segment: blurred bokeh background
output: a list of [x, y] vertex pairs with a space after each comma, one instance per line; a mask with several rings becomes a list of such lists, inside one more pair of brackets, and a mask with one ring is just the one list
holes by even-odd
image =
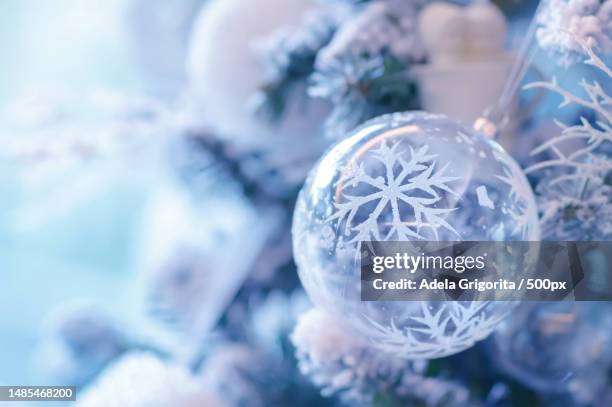
[[[586, 308], [523, 309], [493, 338], [451, 358], [387, 367], [395, 372], [411, 371], [403, 386], [420, 388], [422, 394], [395, 393], [352, 365], [348, 357], [368, 353], [342, 336], [325, 316], [311, 315], [290, 340], [298, 316], [311, 306], [299, 280], [291, 249], [291, 219], [297, 194], [308, 171], [327, 148], [359, 124], [382, 113], [424, 108], [464, 114], [467, 122], [482, 108], [478, 99], [454, 97], [453, 68], [464, 69], [484, 87], [500, 85], [499, 75], [474, 77], [477, 63], [499, 61], [516, 51], [539, 2], [514, 0], [447, 2], [456, 8], [484, 3], [483, 20], [501, 18], [503, 31], [486, 23], [478, 38], [502, 37], [500, 45], [483, 41], [469, 64], [453, 50], [438, 69], [451, 75], [433, 83], [450, 83], [443, 91], [425, 88], [423, 76], [437, 73], [434, 48], [447, 46], [453, 32], [425, 33], [436, 44], [426, 43], [419, 28], [419, 13], [431, 2], [412, 0], [333, 1], [273, 0], [1, 0], [0, 9], [0, 384], [73, 384], [93, 391], [88, 405], [237, 405], [366, 405], [463, 406], [610, 405], [610, 311], [605, 303]], [[524, 168], [535, 163], [530, 151], [561, 132], [554, 120], [576, 125], [582, 116], [594, 122], [607, 117], [577, 105], [559, 111], [557, 96], [521, 93], [514, 122], [501, 141]], [[589, 211], [590, 226], [560, 203], [546, 225], [563, 223], [564, 232], [543, 237], [555, 240], [610, 240], [610, 177], [606, 171]], [[148, 378], [119, 389], [103, 381], [108, 368], [125, 356], [124, 374], [144, 370], [179, 389], [211, 390], [212, 395], [189, 398], [177, 391], [167, 404], [157, 399], [126, 404], [114, 393], [146, 391]], [[580, 92], [579, 79], [598, 80], [608, 94], [611, 82], [606, 74], [583, 64], [569, 68], [568, 55], [538, 51], [526, 75], [530, 80], [556, 77], [562, 86]], [[612, 1], [548, 0], [553, 4], [570, 4], [580, 16], [596, 16], [582, 32], [612, 50]], [[567, 365], [543, 359], [537, 367], [490, 356], [546, 348], [552, 343], [567, 355]], [[547, 340], [541, 326], [566, 335]], [[519, 329], [531, 330], [530, 320], [539, 337], [516, 335]], [[545, 177], [537, 172], [528, 178], [534, 187]], [[547, 191], [546, 199], [561, 199], [565, 193]], [[593, 256], [609, 272], [609, 259]], [[326, 357], [339, 361], [332, 368], [321, 361]], [[605, 158], [611, 152], [608, 138], [602, 147]], [[337, 355], [330, 344], [347, 344]], [[578, 362], [573, 359], [582, 348], [587, 355]], [[451, 27], [453, 21], [439, 20], [439, 27]]]

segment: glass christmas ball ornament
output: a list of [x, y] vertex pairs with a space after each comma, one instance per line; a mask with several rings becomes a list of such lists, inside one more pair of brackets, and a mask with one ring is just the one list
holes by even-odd
[[546, 303], [526, 303], [517, 308], [497, 329], [490, 344], [495, 363], [504, 371], [521, 383], [541, 393], [552, 394], [569, 391], [586, 405], [596, 405], [597, 396], [601, 396], [609, 385], [606, 373], [612, 365], [612, 339], [609, 334], [609, 327], [612, 322], [612, 307], [607, 302], [550, 302]]
[[[408, 112], [382, 116], [362, 125], [328, 151], [311, 172], [298, 198], [293, 223], [294, 250], [301, 280], [311, 299], [317, 304], [342, 317], [361, 334], [370, 339], [373, 345], [407, 359], [443, 357], [466, 349], [487, 336], [515, 305], [511, 301], [361, 301], [359, 253], [362, 241], [538, 241], [540, 237], [536, 205], [532, 190], [518, 164], [494, 141], [444, 116], [418, 112]], [[515, 255], [508, 263], [508, 273], [521, 273], [530, 266], [528, 256]]]

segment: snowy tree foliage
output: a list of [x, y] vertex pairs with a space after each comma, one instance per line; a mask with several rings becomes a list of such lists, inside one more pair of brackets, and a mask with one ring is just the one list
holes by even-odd
[[[527, 85], [524, 89], [543, 88], [555, 92], [564, 98], [558, 108], [574, 104], [591, 111], [601, 118], [593, 124], [584, 117], [580, 118], [581, 124], [570, 126], [559, 123], [563, 133], [558, 137], [553, 138], [533, 151], [533, 155], [539, 154], [546, 150], [550, 150], [554, 155], [554, 159], [540, 162], [528, 168], [527, 173], [551, 167], [566, 167], [588, 169], [595, 171], [610, 169], [608, 166], [586, 162], [588, 158], [605, 144], [612, 142], [612, 113], [609, 108], [612, 104], [612, 95], [608, 95], [602, 86], [596, 81], [590, 83], [583, 79], [580, 84], [586, 93], [587, 99], [577, 96], [559, 86], [555, 78], [550, 82], [534, 82]], [[588, 56], [585, 64], [592, 65], [612, 79], [612, 71], [586, 42], [579, 40]], [[585, 141], [585, 146], [569, 153], [563, 153], [562, 144], [574, 140]]]
[[[566, 177], [565, 175], [552, 174], [543, 178], [536, 189], [541, 215], [542, 236], [547, 239], [565, 241], [573, 240], [584, 241], [595, 241], [608, 240], [612, 239], [612, 187], [610, 183], [609, 170], [605, 173], [595, 173], [578, 168], [573, 177], [559, 182], [559, 178]], [[612, 162], [607, 156], [597, 156], [596, 160], [607, 163], [606, 166], [612, 167]]]
[[190, 373], [185, 367], [175, 363], [163, 360], [152, 354], [139, 352], [128, 354], [109, 368], [101, 378], [80, 397], [78, 403], [79, 407], [143, 407], [198, 406], [217, 407], [228, 406], [222, 400], [221, 396], [205, 389], [198, 378]]
[[[579, 124], [569, 126], [558, 122], [562, 130], [560, 135], [552, 138], [534, 150], [531, 155], [549, 153], [553, 158], [538, 162], [526, 169], [526, 173], [545, 170], [548, 174], [538, 187], [540, 206], [546, 237], [572, 240], [607, 239], [612, 238], [612, 226], [608, 220], [612, 203], [612, 196], [609, 178], [612, 171], [612, 161], [606, 153], [612, 146], [612, 96], [606, 92], [606, 88], [596, 81], [589, 82], [583, 79], [581, 85], [587, 97], [577, 96], [559, 86], [555, 78], [550, 82], [536, 82], [529, 84], [526, 88], [543, 88], [556, 93], [563, 98], [559, 108], [573, 104], [591, 112], [596, 119], [590, 121], [582, 115]], [[612, 80], [612, 71], [588, 42], [580, 38], [574, 39], [581, 46], [585, 57], [584, 63], [594, 67]], [[571, 143], [579, 143], [577, 148]]]
[[407, 362], [373, 347], [345, 328], [336, 317], [319, 308], [314, 308], [301, 316], [292, 336], [296, 348], [300, 370], [318, 385], [324, 395], [337, 396], [348, 405], [375, 405], [387, 398], [395, 399], [397, 403], [391, 405], [420, 405], [429, 407], [472, 406], [478, 405], [470, 402], [469, 390], [460, 383], [440, 378], [430, 378], [423, 376], [427, 367], [427, 361]]
[[562, 63], [567, 64], [579, 61], [583, 46], [578, 39], [583, 39], [590, 48], [595, 48], [604, 54], [612, 51], [612, 0], [542, 0], [545, 2], [538, 19], [540, 26], [537, 32], [537, 38], [541, 47], [555, 52], [559, 56]]
[[424, 48], [417, 31], [417, 14], [422, 2], [410, 0], [382, 0], [369, 2], [347, 18], [339, 27], [331, 42], [318, 53], [316, 61], [315, 71], [311, 77], [312, 85], [309, 91], [311, 96], [327, 99], [332, 102], [333, 108], [325, 124], [326, 134], [333, 138], [339, 138], [358, 125], [369, 119], [385, 113], [418, 109], [418, 100], [416, 86], [409, 74], [410, 64], [422, 62], [424, 58]]
[[340, 26], [332, 41], [327, 47], [323, 48], [317, 57], [317, 67], [324, 67], [335, 59], [341, 59], [349, 55], [356, 56], [360, 55], [372, 57], [385, 51], [406, 62], [423, 60], [425, 52], [423, 45], [417, 33], [416, 18], [420, 1], [393, 0], [371, 2]]
[[301, 84], [312, 74], [318, 53], [331, 39], [345, 12], [336, 8], [329, 10], [319, 10], [315, 12], [308, 13], [304, 18], [301, 26], [296, 29], [281, 29], [269, 37], [261, 40], [258, 47], [265, 66], [265, 81], [250, 102], [252, 107], [257, 113], [262, 114], [273, 120], [279, 119], [284, 113], [287, 99], [293, 96], [297, 87]]
[[416, 86], [407, 73], [407, 65], [388, 52], [370, 57], [362, 55], [347, 55], [341, 58], [335, 58], [316, 70], [310, 77], [311, 85], [308, 91], [311, 97], [326, 99], [330, 101], [333, 107], [325, 123], [325, 132], [328, 137], [338, 139], [343, 137], [351, 130], [367, 120], [382, 114], [400, 111], [414, 110], [418, 107]]
[[382, 0], [340, 6], [331, 2], [334, 6], [306, 18], [300, 26], [292, 30], [282, 30], [261, 42], [265, 45], [264, 62], [267, 73], [266, 80], [252, 100], [252, 106], [256, 112], [263, 113], [272, 118], [278, 118], [283, 112], [292, 89], [307, 80], [310, 85], [308, 92], [310, 97], [330, 100], [332, 107], [325, 124], [325, 133], [332, 138], [339, 138], [361, 123], [381, 114], [418, 108], [416, 84], [408, 73], [411, 64], [422, 62], [424, 58], [424, 47], [418, 34], [416, 20], [422, 1], [404, 0]]

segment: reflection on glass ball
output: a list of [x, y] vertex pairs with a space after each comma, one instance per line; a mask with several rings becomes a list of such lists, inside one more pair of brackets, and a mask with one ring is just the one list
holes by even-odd
[[[513, 306], [513, 302], [404, 302], [390, 301], [360, 302], [359, 253], [361, 242], [370, 240], [387, 241], [429, 240], [434, 241], [481, 241], [539, 240], [538, 217], [532, 190], [518, 165], [498, 144], [443, 116], [414, 112], [382, 116], [363, 125], [329, 151], [311, 173], [298, 199], [293, 223], [294, 249], [301, 280], [313, 301], [345, 318], [348, 323], [382, 349], [405, 358], [428, 358], [445, 356], [464, 350], [489, 334]], [[513, 272], [522, 272], [526, 259], [515, 255]]]

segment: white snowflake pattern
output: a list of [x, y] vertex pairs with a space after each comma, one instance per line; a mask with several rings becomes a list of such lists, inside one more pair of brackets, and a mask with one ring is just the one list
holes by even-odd
[[473, 301], [467, 303], [453, 302], [452, 305], [447, 304], [435, 309], [430, 302], [421, 302], [421, 316], [415, 316], [408, 318], [411, 322], [409, 327], [401, 328], [392, 320], [390, 326], [386, 327], [371, 319], [366, 317], [371, 329], [378, 334], [373, 345], [384, 351], [399, 357], [416, 360], [442, 357], [457, 353], [474, 345], [474, 343], [487, 337], [500, 322], [506, 317], [508, 313], [489, 313], [487, 307], [494, 306], [494, 303], [481, 301]]
[[509, 196], [510, 202], [502, 207], [502, 212], [506, 213], [515, 221], [516, 225], [511, 233], [514, 235], [519, 235], [522, 239], [526, 239], [528, 235], [529, 225], [529, 220], [533, 218], [529, 210], [529, 200], [531, 195], [531, 191], [527, 185], [521, 182], [523, 175], [518, 168], [510, 159], [508, 155], [494, 151], [493, 155], [503, 168], [503, 174], [495, 177], [510, 187]]
[[[445, 216], [456, 208], [438, 208], [443, 198], [441, 191], [456, 195], [448, 184], [460, 178], [447, 175], [448, 163], [436, 171], [436, 154], [430, 154], [428, 146], [423, 146], [417, 149], [396, 142], [389, 145], [385, 139], [377, 149], [372, 152], [372, 156], [381, 166], [382, 173], [379, 177], [368, 174], [373, 168], [363, 162], [348, 166], [338, 184], [340, 193], [335, 204], [335, 211], [327, 218], [327, 222], [338, 221], [337, 228], [345, 237], [344, 245], [349, 245], [369, 240], [408, 240], [426, 238], [420, 233], [423, 227], [431, 228], [437, 238], [437, 228], [441, 227], [461, 238], [460, 234], [445, 220]], [[368, 188], [368, 194], [353, 195], [346, 189], [354, 189], [358, 187]], [[364, 206], [373, 205], [373, 210], [364, 209]]]

